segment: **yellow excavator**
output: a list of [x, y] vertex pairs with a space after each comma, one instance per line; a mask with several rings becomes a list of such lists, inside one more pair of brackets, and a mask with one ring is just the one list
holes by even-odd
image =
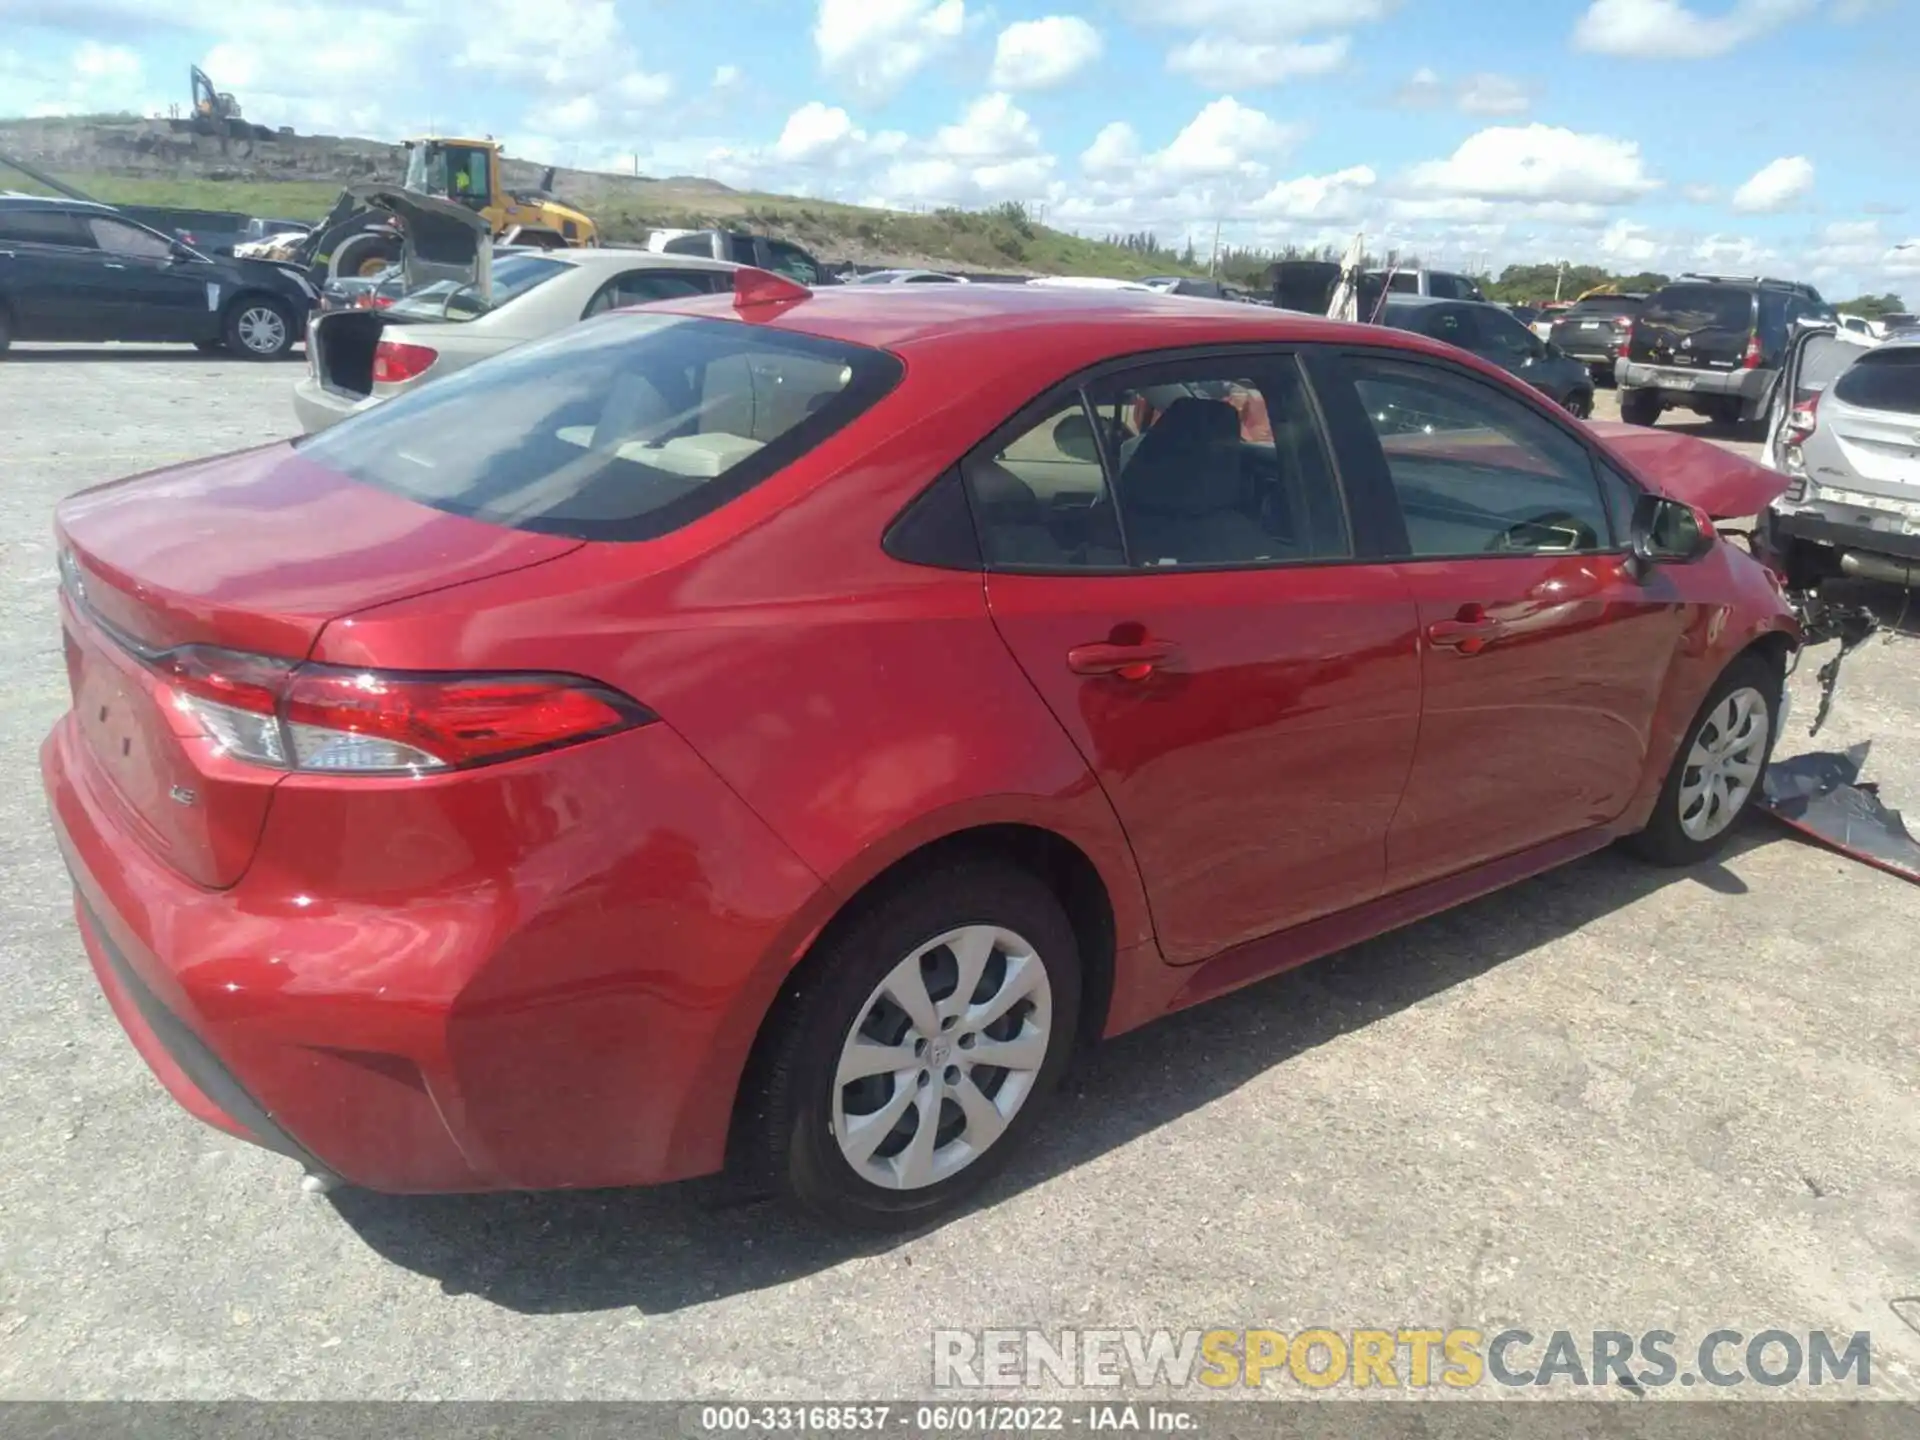
[[[408, 160], [401, 188], [414, 194], [455, 202], [484, 219], [498, 242], [552, 248], [599, 245], [598, 229], [591, 217], [550, 195], [554, 170], [549, 167], [538, 190], [511, 192], [502, 179], [502, 148], [494, 139], [434, 138], [407, 140]], [[402, 258], [403, 239], [396, 215], [389, 209], [367, 207], [350, 191], [343, 191], [330, 213], [306, 236], [273, 237], [244, 247], [249, 257], [303, 264], [317, 285], [338, 277], [361, 277], [379, 273]]]

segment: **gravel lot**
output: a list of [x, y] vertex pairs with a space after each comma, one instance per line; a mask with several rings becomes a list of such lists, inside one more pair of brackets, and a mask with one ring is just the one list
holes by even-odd
[[[0, 846], [9, 882], [0, 898], [0, 1158], [0, 1397], [338, 1398], [901, 1397], [930, 1391], [930, 1327], [1416, 1326], [1593, 1330], [1870, 1330], [1875, 1394], [1920, 1396], [1919, 1302], [1920, 1208], [1920, 889], [1750, 823], [1723, 866], [1675, 876], [1607, 853], [1107, 1046], [1086, 1065], [1032, 1154], [974, 1212], [916, 1240], [861, 1245], [807, 1234], [764, 1205], [717, 1207], [702, 1186], [650, 1193], [414, 1200], [303, 1194], [288, 1163], [195, 1124], [165, 1096], [123, 1038], [86, 971], [40, 797], [35, 747], [67, 703], [54, 613], [50, 507], [70, 491], [137, 470], [287, 435], [294, 370], [161, 352], [21, 350], [0, 365], [0, 573], [8, 683], [0, 704]], [[1873, 739], [1872, 777], [1920, 811], [1920, 644], [1905, 637], [1856, 656], [1823, 744]], [[1808, 749], [1810, 665], [1784, 750]]]

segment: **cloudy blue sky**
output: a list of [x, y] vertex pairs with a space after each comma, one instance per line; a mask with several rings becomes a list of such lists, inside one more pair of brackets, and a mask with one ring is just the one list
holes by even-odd
[[0, 0], [0, 115], [125, 108], [151, 113], [185, 99], [187, 65], [199, 61], [262, 122], [390, 137], [433, 130], [493, 132], [524, 156], [583, 166], [704, 175], [738, 185], [908, 207], [1021, 199], [1059, 225], [1092, 233], [1141, 228], [1207, 245], [1218, 221], [1230, 241], [1323, 243], [1363, 227], [1376, 245], [1418, 246], [1432, 261], [1491, 264], [1562, 257], [1625, 268], [1760, 267], [1811, 276], [1832, 294], [1920, 285], [1920, 221], [1920, 132], [1909, 107], [1920, 69], [1920, 0], [888, 0], [46, 0]]

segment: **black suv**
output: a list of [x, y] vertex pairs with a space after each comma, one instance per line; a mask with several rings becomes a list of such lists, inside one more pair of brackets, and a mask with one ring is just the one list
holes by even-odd
[[247, 359], [277, 360], [301, 340], [318, 292], [295, 268], [273, 262], [209, 257], [173, 237], [136, 222], [107, 204], [0, 194], [0, 353], [13, 340], [86, 342], [119, 341], [192, 343], [204, 350], [226, 349]]
[[1665, 409], [1680, 407], [1725, 424], [1759, 420], [1768, 412], [1780, 366], [1796, 321], [1803, 319], [1832, 320], [1834, 312], [1811, 285], [1769, 278], [1685, 274], [1647, 298], [1633, 326], [1625, 354], [1615, 364], [1622, 419], [1632, 424], [1653, 425]]
[[1640, 292], [1587, 297], [1554, 316], [1549, 338], [1564, 354], [1586, 364], [1595, 383], [1612, 383], [1616, 361], [1648, 296]]

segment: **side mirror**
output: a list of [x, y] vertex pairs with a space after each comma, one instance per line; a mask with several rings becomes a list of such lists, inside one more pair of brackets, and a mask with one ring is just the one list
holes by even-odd
[[1708, 516], [1679, 501], [1652, 494], [1642, 494], [1636, 503], [1631, 522], [1629, 542], [1629, 564], [1636, 578], [1642, 578], [1660, 564], [1687, 563], [1703, 558], [1713, 547], [1715, 534]]

